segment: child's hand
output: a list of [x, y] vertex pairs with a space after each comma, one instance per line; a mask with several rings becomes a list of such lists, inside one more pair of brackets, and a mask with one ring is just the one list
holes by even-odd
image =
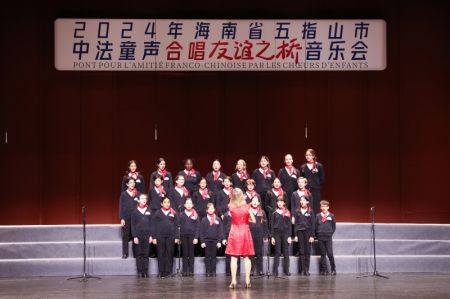
[[149, 244], [151, 244], [153, 240], [151, 236], [149, 238]]
[[133, 240], [135, 242], [133, 243], [137, 245], [138, 243], [139, 245], [139, 240], [136, 236]]
[[219, 241], [217, 244], [217, 248], [219, 248], [220, 249], [222, 245], [221, 244]]
[[227, 240], [223, 240], [222, 243], [225, 247], [227, 244]]
[[275, 245], [275, 238], [272, 238], [271, 241], [272, 245]]
[[263, 238], [263, 242], [266, 243], [268, 242], [268, 238]]
[[201, 246], [201, 248], [206, 248], [206, 244], [204, 243], [202, 243]]
[[198, 244], [198, 239], [193, 239], [193, 243], [194, 245]]
[[290, 237], [289, 236], [287, 240], [288, 244], [291, 244], [292, 242], [292, 238]]
[[298, 242], [298, 237], [296, 237], [298, 236], [294, 237], [294, 242]]
[[157, 239], [153, 239], [153, 241], [152, 241], [155, 246], [157, 243]]
[[124, 226], [125, 226], [125, 220], [123, 219], [121, 219], [121, 225]]
[[314, 238], [312, 237], [309, 238], [309, 243], [313, 243], [314, 242]]
[[174, 243], [175, 241], [175, 244], [180, 244], [181, 243], [179, 239], [175, 239]]
[[292, 217], [292, 224], [295, 224], [295, 219], [296, 218]]

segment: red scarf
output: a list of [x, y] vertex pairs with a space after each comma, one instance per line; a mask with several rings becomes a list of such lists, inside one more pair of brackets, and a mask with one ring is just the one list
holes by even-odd
[[247, 172], [243, 171], [239, 171], [238, 174], [240, 181], [242, 181], [244, 179], [248, 179], [248, 176]]
[[198, 215], [195, 209], [191, 208], [192, 209], [185, 209], [185, 212], [191, 213], [191, 215], [189, 217], [190, 219], [195, 220], [198, 218]]
[[[311, 211], [311, 209], [309, 205], [307, 204], [306, 210], [309, 214]], [[302, 207], [300, 207], [300, 209], [305, 209]]]
[[134, 178], [136, 180], [138, 178], [139, 172], [135, 171], [136, 172], [131, 172], [131, 170], [128, 174], [128, 176]]
[[256, 215], [261, 217], [262, 216], [263, 216], [261, 207], [259, 206], [256, 207], [256, 209], [252, 206], [251, 208], [254, 214], [256, 214]]
[[205, 200], [209, 198], [210, 198], [208, 191], [208, 189], [206, 188], [202, 189], [201, 187], [199, 190], [201, 195], [204, 200]]
[[266, 167], [260, 167], [260, 170], [264, 177], [265, 179], [269, 173], [269, 169], [266, 165]]
[[156, 186], [155, 186], [160, 196], [162, 195], [166, 195], [167, 194], [165, 190], [163, 185], [158, 186], [160, 187]]
[[251, 190], [247, 190], [247, 194], [251, 196], [248, 197], [251, 199], [256, 195], [256, 191], [255, 190], [249, 191]]
[[307, 162], [307, 164], [312, 164], [311, 172], [313, 173], [317, 172], [316, 166], [316, 162], [315, 159], [311, 162]]
[[287, 210], [284, 206], [282, 209], [278, 208], [276, 212], [278, 211], [282, 211], [281, 215], [287, 217], [291, 217], [291, 215], [289, 211], [290, 210]]
[[135, 187], [133, 190], [130, 190], [128, 187], [128, 192], [131, 193], [131, 197], [136, 197], [137, 195], [137, 191]]
[[218, 171], [213, 171], [214, 179], [214, 181], [217, 181], [219, 178], [220, 174], [220, 170]]
[[165, 178], [167, 174], [167, 170], [166, 169], [160, 170], [158, 169], [157, 173], [163, 176], [163, 178]]
[[148, 207], [148, 204], [143, 205], [139, 203], [138, 206], [139, 208], [143, 209]]
[[230, 200], [232, 197], [233, 188], [231, 187], [225, 187], [222, 189], [227, 191], [228, 193], [229, 191], [228, 196]]
[[188, 176], [194, 176], [195, 178], [196, 174], [195, 175], [196, 171], [192, 168], [191, 170], [187, 170], [185, 169], [186, 178], [190, 177]]
[[216, 223], [216, 217], [215, 213], [210, 214], [209, 212], [208, 215], [210, 218], [209, 222], [210, 226], [215, 225]]
[[182, 189], [183, 193], [184, 198], [185, 197], [188, 197], [189, 196], [189, 192], [184, 185], [180, 187], [178, 186], [177, 186], [174, 188]]
[[174, 215], [176, 214], [176, 211], [170, 207], [167, 209], [166, 210], [163, 206], [162, 208], [162, 212], [163, 210], [165, 212], [170, 211], [171, 214]]
[[284, 196], [284, 192], [282, 188], [281, 187], [279, 188], [273, 188], [272, 190], [277, 192], [278, 194], [277, 198], [278, 197], [282, 197]]
[[293, 174], [297, 174], [297, 172], [293, 166], [286, 166], [286, 167], [288, 171], [288, 173], [291, 177]]
[[[310, 192], [309, 191], [309, 190], [304, 187], [303, 189], [298, 189], [299, 192], [303, 192], [304, 193], [303, 196], [308, 196]], [[301, 196], [300, 193], [299, 196]]]
[[328, 211], [326, 213], [322, 212], [323, 216], [322, 217], [321, 222], [323, 222], [323, 223], [327, 221], [327, 218], [329, 214]]

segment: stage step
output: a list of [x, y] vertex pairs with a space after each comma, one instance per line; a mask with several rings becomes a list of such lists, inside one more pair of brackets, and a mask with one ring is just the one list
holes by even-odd
[[[69, 276], [81, 274], [83, 265], [82, 225], [57, 225], [55, 226], [0, 226], [0, 277], [59, 276]], [[424, 224], [376, 224], [376, 246], [378, 271], [387, 272], [450, 272], [450, 225]], [[87, 269], [89, 274], [98, 275], [135, 275], [135, 260], [131, 257], [125, 260], [121, 259], [121, 250], [120, 227], [116, 225], [87, 225]], [[338, 272], [343, 273], [361, 273], [373, 271], [373, 251], [371, 237], [371, 224], [361, 223], [338, 223], [334, 239], [334, 251]], [[314, 244], [310, 270], [313, 274], [318, 272], [317, 244]], [[203, 258], [196, 258], [195, 269], [198, 274], [204, 273], [204, 265]], [[290, 256], [290, 272], [297, 273], [298, 257]], [[225, 272], [224, 257], [218, 257], [217, 273], [221, 274]], [[150, 274], [157, 274], [157, 259], [151, 259]], [[274, 259], [270, 258], [270, 271]], [[174, 268], [178, 265], [175, 259]]]

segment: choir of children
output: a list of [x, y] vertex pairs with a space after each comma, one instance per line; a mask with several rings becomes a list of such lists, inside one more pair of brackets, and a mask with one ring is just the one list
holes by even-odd
[[175, 244], [181, 243], [183, 263], [182, 276], [193, 276], [195, 257], [200, 250], [204, 251], [206, 276], [215, 276], [216, 272], [217, 253], [227, 242], [229, 225], [231, 221], [228, 206], [234, 188], [242, 189], [247, 203], [256, 220], [250, 224], [250, 230], [253, 240], [255, 254], [252, 258], [252, 275], [264, 275], [263, 258], [264, 246], [269, 246], [269, 241], [274, 247], [273, 274], [278, 276], [278, 271], [281, 255], [283, 255], [283, 273], [289, 277], [289, 248], [292, 241], [297, 242], [299, 250], [298, 268], [300, 275], [309, 276], [310, 259], [312, 242], [317, 238], [320, 251], [320, 275], [330, 275], [327, 266], [326, 255], [331, 267], [331, 275], [337, 275], [332, 246], [332, 236], [336, 228], [336, 221], [333, 214], [329, 212], [329, 202], [320, 199], [320, 188], [325, 179], [323, 167], [317, 160], [314, 150], [308, 149], [305, 154], [306, 161], [299, 170], [293, 166], [293, 157], [289, 153], [284, 157], [285, 166], [278, 171], [278, 178], [270, 166], [269, 160], [265, 155], [260, 158], [258, 168], [249, 176], [244, 159], [238, 160], [234, 172], [231, 177], [222, 172], [220, 160], [213, 160], [212, 171], [203, 178], [193, 167], [193, 160], [189, 158], [184, 161], [185, 169], [179, 172], [174, 181], [170, 172], [166, 170], [166, 160], [159, 158], [156, 164], [157, 168], [150, 176], [150, 186], [147, 194], [144, 193], [144, 178], [137, 170], [136, 162], [132, 159], [128, 164], [128, 169], [122, 180], [122, 191], [120, 196], [119, 213], [122, 229], [122, 258], [128, 258], [129, 241], [133, 240], [138, 277], [148, 277], [148, 269], [151, 244], [156, 247], [158, 261], [159, 277], [163, 278], [172, 275]]

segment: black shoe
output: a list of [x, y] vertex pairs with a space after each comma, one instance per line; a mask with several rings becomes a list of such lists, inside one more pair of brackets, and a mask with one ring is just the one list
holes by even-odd
[[332, 270], [330, 275], [332, 276], [336, 276], [336, 271], [334, 270]]
[[122, 257], [122, 259], [127, 259], [128, 258], [128, 254], [123, 254]]
[[279, 273], [276, 271], [274, 272], [273, 273], [274, 278], [275, 277], [279, 277]]
[[285, 272], [286, 277], [287, 276], [291, 276], [291, 273], [289, 272]]
[[305, 270], [305, 276], [310, 276], [310, 272], [307, 270]]
[[144, 278], [148, 278], [148, 273], [142, 273], [142, 277]]
[[264, 276], [266, 274], [264, 272], [260, 271], [259, 274], [259, 276]]
[[141, 272], [140, 274], [139, 272], [137, 275], [137, 278], [141, 278], [142, 276]]
[[188, 275], [188, 273], [186, 272], [182, 272], [182, 276], [183, 276], [187, 277]]
[[210, 277], [210, 274], [208, 273], [206, 273], [206, 277]]

